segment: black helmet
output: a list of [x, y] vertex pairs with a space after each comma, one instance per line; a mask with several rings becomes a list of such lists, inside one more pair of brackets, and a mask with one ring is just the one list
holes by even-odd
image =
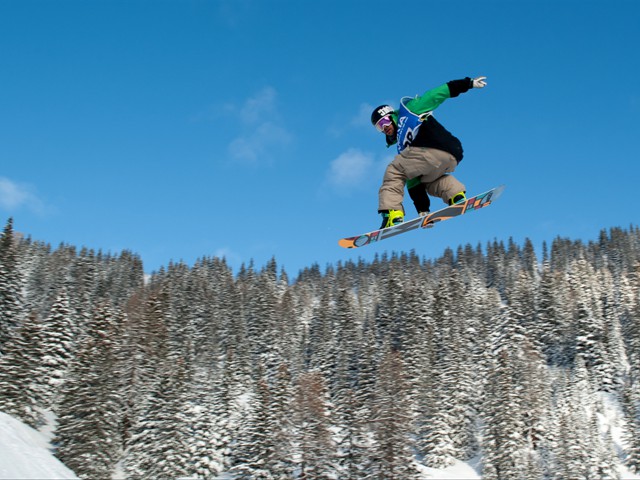
[[375, 126], [380, 119], [394, 112], [394, 108], [389, 105], [380, 105], [374, 109], [371, 115], [371, 123]]

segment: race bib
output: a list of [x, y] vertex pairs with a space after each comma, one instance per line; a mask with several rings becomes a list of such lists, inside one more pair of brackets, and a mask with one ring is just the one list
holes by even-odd
[[421, 115], [417, 115], [409, 110], [406, 106], [406, 103], [413, 99], [410, 97], [403, 97], [401, 100], [398, 116], [397, 145], [398, 153], [402, 152], [405, 148], [411, 144], [415, 138], [422, 123], [427, 117], [431, 115], [431, 112]]

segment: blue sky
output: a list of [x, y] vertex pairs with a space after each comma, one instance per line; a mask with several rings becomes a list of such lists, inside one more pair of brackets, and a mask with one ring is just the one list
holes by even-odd
[[[640, 1], [429, 1], [325, 0], [140, 1], [4, 0], [0, 4], [0, 56], [3, 73], [0, 85], [0, 217], [14, 217], [15, 229], [54, 246], [62, 242], [114, 253], [126, 248], [141, 255], [148, 273], [180, 259], [190, 264], [202, 256], [224, 256], [234, 269], [253, 260], [259, 268], [273, 256], [292, 278], [305, 267], [411, 250], [427, 258], [437, 258], [446, 248], [512, 238], [519, 243], [531, 238], [536, 248], [558, 236], [587, 240], [596, 239], [600, 229], [638, 224], [640, 104]], [[381, 103], [397, 104], [402, 96], [420, 94], [451, 79], [487, 75], [488, 86], [446, 101], [436, 112], [436, 118], [461, 139], [466, 154], [455, 175], [475, 194], [500, 184], [508, 186], [501, 200], [487, 210], [358, 250], [344, 250], [337, 245], [338, 239], [378, 228], [377, 194], [384, 169], [395, 153], [369, 123], [370, 110]]]

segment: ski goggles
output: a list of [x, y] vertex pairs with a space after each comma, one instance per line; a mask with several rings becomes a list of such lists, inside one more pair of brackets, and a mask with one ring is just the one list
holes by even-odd
[[376, 129], [381, 132], [384, 132], [384, 129], [388, 126], [393, 124], [392, 116], [388, 115], [383, 117], [375, 124]]

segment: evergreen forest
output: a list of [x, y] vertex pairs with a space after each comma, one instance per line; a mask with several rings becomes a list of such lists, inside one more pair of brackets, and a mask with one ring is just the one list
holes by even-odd
[[[246, 263], [235, 273], [223, 258], [203, 257], [190, 266], [179, 261], [146, 276], [140, 256], [128, 251], [109, 254], [63, 244], [56, 247], [17, 234], [10, 218], [0, 236], [0, 410], [36, 428], [55, 421], [54, 454], [82, 479], [134, 478], [409, 480], [425, 478], [424, 468], [444, 468], [458, 461], [475, 461], [485, 480], [567, 480], [620, 478], [619, 465], [640, 474], [640, 228], [603, 230], [594, 241], [555, 238], [537, 254], [531, 242], [500, 241], [452, 248], [436, 259], [421, 258], [413, 252], [380, 255], [372, 261], [357, 260], [325, 266], [311, 265], [291, 279], [273, 257], [264, 267]], [[610, 409], [620, 412], [617, 423], [606, 421]]]

